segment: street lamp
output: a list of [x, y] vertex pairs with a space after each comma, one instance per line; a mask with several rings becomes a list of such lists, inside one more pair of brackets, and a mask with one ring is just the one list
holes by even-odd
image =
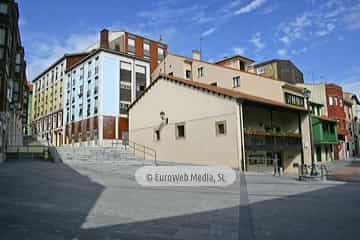
[[162, 110], [161, 109], [160, 116], [161, 120], [166, 124], [168, 124], [168, 119], [169, 118], [165, 117], [165, 112]]
[[311, 92], [309, 89], [305, 88], [304, 88], [303, 92], [304, 98], [305, 96], [307, 108], [309, 121], [310, 139], [310, 143], [311, 161], [311, 176], [317, 176], [318, 174], [316, 170], [314, 155], [313, 148], [312, 130], [311, 115], [309, 100], [310, 96], [311, 96]]

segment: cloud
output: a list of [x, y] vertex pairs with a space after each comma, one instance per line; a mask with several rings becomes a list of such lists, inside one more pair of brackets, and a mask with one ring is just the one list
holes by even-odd
[[288, 44], [290, 42], [290, 38], [288, 36], [284, 36], [279, 39], [279, 40], [285, 44]]
[[355, 8], [352, 12], [347, 15], [344, 16], [344, 19], [343, 19], [348, 29], [353, 30], [355, 30], [360, 29], [360, 5], [359, 3], [359, 7]]
[[28, 75], [28, 79], [31, 80], [39, 74], [49, 66], [65, 54], [83, 51], [87, 48], [93, 43], [97, 41], [98, 35], [97, 33], [88, 33], [86, 34], [74, 34], [70, 35], [64, 39], [60, 39], [52, 38], [38, 34], [32, 37], [32, 41], [29, 41], [29, 45], [27, 47], [27, 57], [28, 63], [27, 67]]
[[343, 28], [343, 26], [350, 30], [360, 29], [360, 3], [354, 4], [347, 1], [330, 0], [328, 1], [319, 1], [313, 2], [312, 10], [303, 12], [294, 18], [283, 22], [278, 26], [277, 40], [283, 44], [287, 45], [294, 41], [313, 41], [319, 38], [327, 36], [333, 33], [338, 28]]
[[276, 10], [277, 10], [279, 6], [277, 4], [273, 4], [265, 8], [262, 12], [262, 14], [266, 15], [272, 13]]
[[234, 12], [234, 15], [238, 15], [248, 13], [260, 7], [266, 3], [268, 1], [266, 0], [254, 0], [247, 5]]
[[254, 45], [256, 49], [255, 51], [261, 51], [265, 46], [265, 45], [262, 41], [261, 37], [261, 33], [259, 32], [257, 32], [250, 40], [250, 42]]
[[215, 20], [215, 18], [213, 17], [208, 16], [203, 10], [202, 12], [200, 12], [193, 17], [193, 21], [198, 24], [202, 24], [211, 22]]
[[208, 29], [201, 34], [202, 37], [205, 37], [210, 35], [216, 30], [214, 29], [216, 28], [212, 27]]
[[278, 49], [277, 54], [281, 56], [282, 56], [282, 57], [287, 55], [287, 50], [285, 49]]
[[298, 55], [302, 53], [304, 53], [308, 51], [308, 47], [304, 47], [300, 49], [295, 50], [297, 49], [295, 49], [291, 50], [291, 54], [294, 55]]
[[245, 51], [245, 48], [238, 47], [234, 47], [233, 50], [233, 51], [235, 55], [244, 55]]
[[176, 1], [169, 1], [163, 0], [161, 1], [153, 1], [155, 2], [154, 6], [149, 7], [149, 10], [141, 11], [137, 14], [140, 18], [146, 19], [146, 24], [150, 25], [154, 25], [174, 23], [179, 21], [179, 19], [187, 20], [189, 16], [193, 16], [197, 14], [200, 10], [199, 5], [190, 5], [192, 6], [181, 4], [181, 5]]
[[330, 34], [335, 28], [335, 25], [331, 23], [330, 23], [325, 26], [327, 27], [322, 30], [316, 32], [315, 34], [319, 36], [326, 36]]

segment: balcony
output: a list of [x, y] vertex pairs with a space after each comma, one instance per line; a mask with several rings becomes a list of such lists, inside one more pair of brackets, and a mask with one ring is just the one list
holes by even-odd
[[336, 120], [333, 120], [325, 117], [311, 116], [313, 139], [314, 144], [335, 144], [338, 142], [338, 138], [337, 133], [338, 133], [336, 125]]
[[262, 131], [245, 131], [245, 148], [248, 150], [258, 150], [279, 151], [285, 149], [283, 148], [289, 149], [298, 150], [302, 148], [302, 139], [300, 134], [292, 133], [274, 133]]

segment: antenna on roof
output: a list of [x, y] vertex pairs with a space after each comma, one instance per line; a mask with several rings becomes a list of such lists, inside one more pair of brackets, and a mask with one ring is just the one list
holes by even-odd
[[159, 42], [162, 42], [163, 40], [162, 35], [160, 33]]

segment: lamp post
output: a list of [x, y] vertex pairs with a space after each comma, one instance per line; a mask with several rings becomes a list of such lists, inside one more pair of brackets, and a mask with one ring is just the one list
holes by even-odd
[[311, 91], [309, 89], [305, 88], [303, 92], [304, 96], [305, 96], [307, 108], [309, 121], [310, 139], [310, 143], [311, 161], [311, 176], [317, 176], [318, 174], [316, 170], [314, 155], [313, 148], [312, 130], [311, 115], [310, 107], [309, 103], [309, 99], [311, 95]]

